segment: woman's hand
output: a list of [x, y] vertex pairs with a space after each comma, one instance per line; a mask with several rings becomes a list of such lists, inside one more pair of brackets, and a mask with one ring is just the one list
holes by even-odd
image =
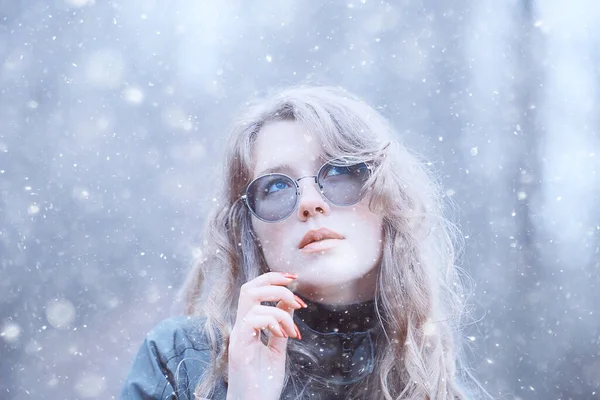
[[[285, 372], [286, 350], [288, 337], [301, 339], [300, 333], [292, 318], [295, 309], [306, 307], [306, 303], [286, 287], [296, 279], [297, 275], [274, 272], [268, 272], [242, 285], [238, 305], [236, 321], [231, 333], [228, 351], [228, 400], [278, 400], [281, 395]], [[260, 330], [268, 330], [270, 334], [266, 347], [260, 340]], [[278, 302], [276, 307], [261, 305], [261, 302]]]

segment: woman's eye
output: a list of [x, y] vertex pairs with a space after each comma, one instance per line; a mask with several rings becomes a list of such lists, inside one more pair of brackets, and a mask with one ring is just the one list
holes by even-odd
[[275, 181], [269, 184], [266, 189], [267, 194], [273, 193], [288, 188], [288, 184], [284, 181], [279, 180], [281, 181]]

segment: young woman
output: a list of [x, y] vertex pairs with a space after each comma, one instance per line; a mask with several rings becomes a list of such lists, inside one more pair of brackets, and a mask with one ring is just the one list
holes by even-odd
[[283, 90], [253, 105], [234, 126], [225, 160], [225, 174], [215, 210], [206, 223], [203, 255], [191, 272], [184, 288], [188, 315], [165, 320], [149, 333], [137, 356], [121, 394], [122, 399], [384, 399], [466, 399], [466, 375], [459, 361], [460, 330], [464, 296], [455, 264], [456, 232], [443, 216], [444, 195], [418, 159], [402, 144], [382, 116], [362, 101], [339, 88], [301, 87]]

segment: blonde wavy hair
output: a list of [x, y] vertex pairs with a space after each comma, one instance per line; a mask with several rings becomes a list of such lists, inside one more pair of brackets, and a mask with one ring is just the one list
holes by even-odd
[[[462, 244], [462, 237], [446, 215], [448, 201], [430, 168], [404, 145], [388, 123], [377, 111], [347, 91], [331, 87], [294, 87], [279, 91], [249, 105], [246, 112], [233, 126], [225, 158], [224, 175], [215, 208], [208, 218], [203, 238], [202, 255], [190, 272], [182, 290], [187, 314], [205, 316], [205, 322], [201, 329], [212, 344], [212, 361], [195, 388], [195, 398], [210, 398], [220, 378], [227, 382], [228, 339], [235, 321], [237, 302], [242, 284], [268, 271], [260, 246], [253, 237], [250, 212], [240, 199], [252, 177], [253, 145], [262, 127], [270, 121], [292, 120], [315, 133], [326, 155], [332, 158], [353, 157], [359, 160], [369, 160], [387, 143], [391, 142], [371, 177], [371, 210], [383, 216], [383, 249], [376, 290], [375, 305], [382, 333], [376, 345], [376, 358], [374, 371], [353, 389], [348, 398], [362, 398], [367, 393], [382, 399], [417, 399], [442, 400], [471, 398], [467, 391], [480, 386], [463, 365], [460, 355], [466, 295], [464, 274], [456, 264], [456, 255]], [[301, 341], [289, 340], [285, 384], [295, 384], [294, 365], [297, 355], [311, 353]]]

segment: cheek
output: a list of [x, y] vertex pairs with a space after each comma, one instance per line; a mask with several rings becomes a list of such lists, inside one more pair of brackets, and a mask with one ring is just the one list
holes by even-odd
[[266, 223], [257, 219], [253, 219], [253, 229], [255, 234], [262, 246], [265, 257], [267, 261], [274, 256], [279, 256], [283, 251], [286, 246], [286, 238], [287, 240], [285, 221], [277, 223]]
[[355, 242], [362, 244], [362, 252], [367, 254], [371, 257], [373, 256], [377, 257], [380, 253], [382, 249], [382, 242], [383, 232], [382, 234], [383, 221], [382, 217], [373, 213], [366, 207], [361, 207], [361, 209], [357, 210], [358, 214], [357, 216], [358, 221], [355, 225], [354, 234]]

